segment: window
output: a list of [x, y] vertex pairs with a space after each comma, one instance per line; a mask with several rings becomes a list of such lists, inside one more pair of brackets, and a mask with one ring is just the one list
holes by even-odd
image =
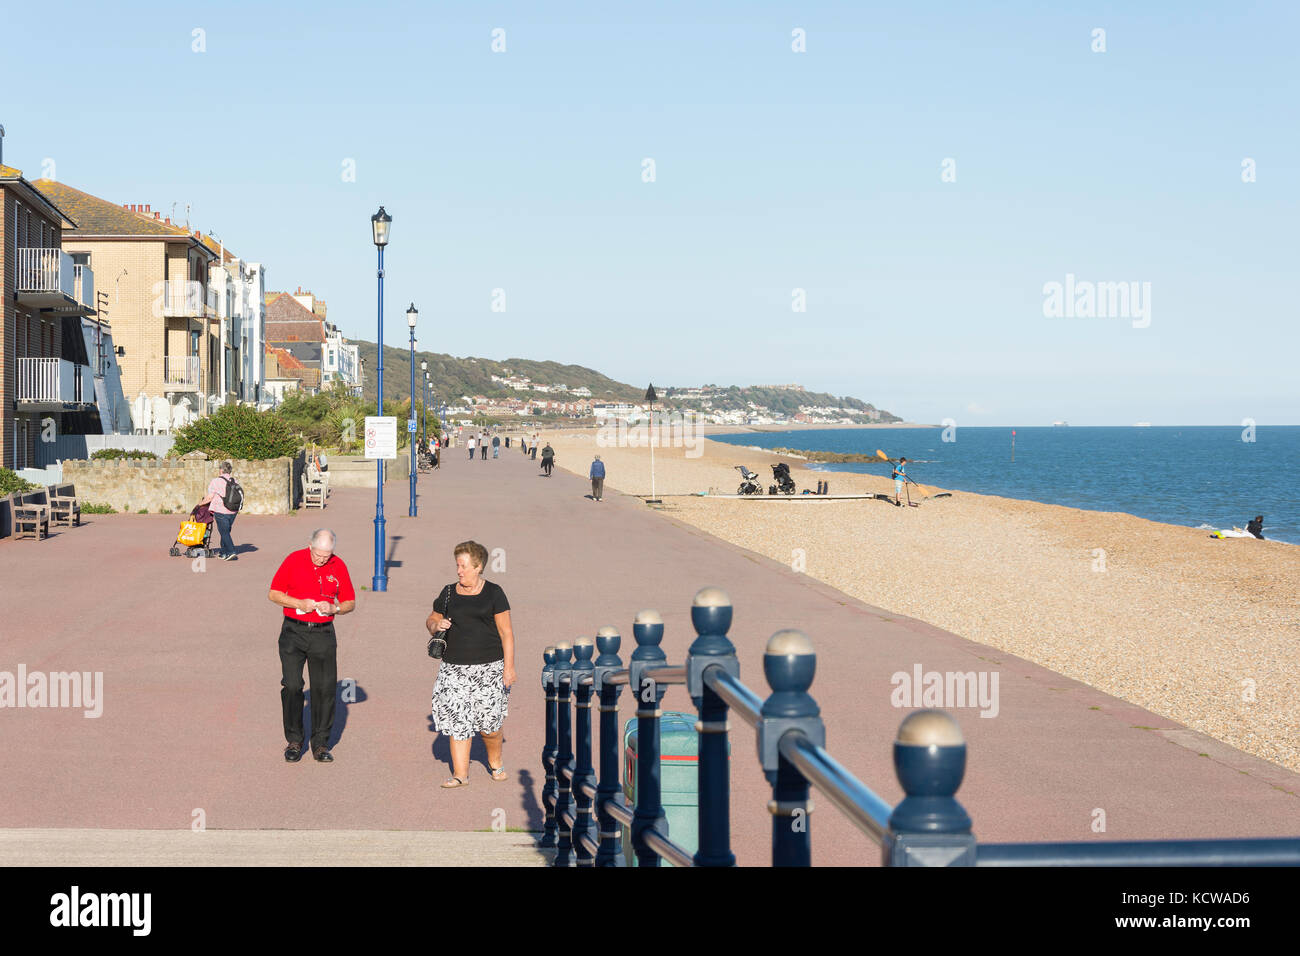
[[88, 267], [90, 266], [91, 256], [90, 252], [84, 252], [80, 253], [72, 253], [70, 254], [74, 264]]

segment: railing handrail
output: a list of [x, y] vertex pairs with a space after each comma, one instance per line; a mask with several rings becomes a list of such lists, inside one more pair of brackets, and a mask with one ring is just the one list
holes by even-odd
[[[813, 787], [881, 848], [883, 864], [898, 866], [1169, 866], [1300, 865], [1300, 838], [1064, 843], [977, 844], [968, 814], [955, 798], [965, 772], [966, 744], [957, 722], [945, 711], [921, 710], [908, 714], [899, 726], [893, 746], [894, 770], [905, 797], [893, 807], [834, 759], [825, 748], [825, 727], [810, 689], [817, 659], [808, 636], [793, 630], [776, 632], [767, 643], [762, 665], [772, 693], [764, 700], [740, 681], [738, 658], [726, 634], [733, 614], [729, 599], [717, 588], [699, 591], [690, 613], [698, 635], [683, 665], [670, 665], [660, 647], [665, 626], [657, 611], [641, 611], [632, 629], [638, 645], [626, 668], [618, 655], [621, 639], [613, 627], [601, 627], [595, 641], [601, 655], [593, 660], [593, 642], [587, 638], [545, 649], [542, 682], [547, 691], [543, 846], [556, 846], [555, 866], [567, 866], [573, 853], [579, 865], [618, 865], [622, 827], [626, 827], [639, 865], [734, 866], [730, 845], [729, 714], [733, 711], [756, 729], [759, 763], [772, 789], [772, 858], [775, 865], [810, 865], [809, 794]], [[660, 787], [660, 727], [662, 699], [669, 685], [684, 684], [698, 711], [697, 802], [699, 849], [694, 855], [671, 839]], [[618, 696], [629, 684], [637, 696], [636, 801], [627, 805], [620, 782], [622, 732], [618, 720]], [[599, 710], [600, 776], [592, 765], [592, 709]], [[575, 704], [576, 720], [570, 721], [570, 700]]]

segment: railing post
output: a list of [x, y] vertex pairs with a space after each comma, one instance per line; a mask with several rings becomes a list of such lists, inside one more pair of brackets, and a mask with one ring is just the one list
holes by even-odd
[[773, 817], [772, 861], [774, 866], [811, 866], [809, 783], [800, 771], [780, 755], [779, 744], [782, 735], [793, 731], [801, 732], [816, 746], [825, 746], [825, 732], [818, 705], [807, 692], [815, 673], [816, 657], [811, 641], [802, 631], [784, 630], [772, 635], [767, 644], [764, 657], [764, 671], [773, 692], [763, 704], [758, 732], [759, 753], [765, 775], [773, 788], [773, 798], [767, 806]]
[[592, 657], [595, 645], [590, 637], [579, 637], [574, 643], [575, 660], [572, 671], [576, 713], [576, 755], [573, 774], [572, 796], [576, 810], [575, 826], [573, 833], [574, 853], [578, 866], [593, 866], [594, 856], [579, 839], [590, 831], [592, 799], [583, 792], [582, 785], [596, 783], [592, 759], [591, 707], [592, 684], [583, 682], [582, 677], [593, 675]]
[[732, 620], [732, 606], [728, 595], [719, 588], [706, 588], [696, 593], [691, 610], [692, 623], [698, 636], [689, 649], [686, 666], [688, 691], [698, 711], [699, 719], [695, 726], [700, 735], [697, 791], [699, 848], [694, 857], [696, 866], [735, 866], [735, 858], [729, 847], [730, 824], [729, 803], [728, 705], [704, 683], [704, 672], [714, 666], [738, 678], [739, 664], [734, 647], [726, 635]]
[[629, 685], [637, 697], [637, 781], [636, 802], [631, 830], [631, 837], [639, 866], [660, 866], [660, 859], [657, 853], [645, 843], [642, 835], [645, 828], [653, 828], [668, 837], [668, 826], [661, 800], [660, 735], [660, 703], [666, 690], [653, 679], [653, 670], [666, 664], [666, 656], [659, 646], [663, 636], [664, 627], [661, 615], [655, 610], [643, 610], [637, 614], [633, 626], [634, 636], [638, 646], [631, 656], [629, 667]]
[[558, 835], [557, 849], [553, 865], [559, 867], [567, 867], [570, 863], [573, 833], [565, 823], [563, 815], [571, 806], [571, 784], [562, 772], [564, 768], [570, 768], [573, 760], [571, 726], [571, 645], [566, 642], [559, 642], [555, 647], [554, 679], [557, 691], [557, 751], [555, 761], [555, 770], [557, 790], [555, 813]]
[[557, 793], [554, 761], [556, 753], [556, 694], [554, 678], [555, 647], [545, 647], [544, 658], [545, 664], [542, 671], [542, 682], [545, 698], [545, 741], [542, 753], [542, 758], [545, 782], [542, 794], [542, 802], [545, 812], [545, 827], [539, 846], [552, 847], [557, 845], [554, 803]]
[[952, 716], [941, 710], [921, 710], [908, 715], [900, 725], [893, 750], [895, 770], [906, 796], [895, 809], [890, 819], [890, 829], [882, 846], [883, 864], [890, 866], [974, 866], [976, 861], [976, 840], [971, 831], [971, 819], [954, 797], [965, 773], [966, 747], [959, 725]]
[[606, 812], [607, 801], [617, 799], [620, 793], [620, 747], [617, 699], [623, 686], [607, 682], [609, 675], [621, 669], [622, 665], [618, 653], [622, 639], [615, 628], [606, 626], [598, 629], [596, 641], [600, 653], [594, 662], [593, 675], [593, 687], [599, 696], [600, 730], [599, 782], [597, 786], [596, 817], [599, 835], [599, 846], [595, 861], [596, 866], [616, 866], [621, 852], [621, 829], [617, 821]]

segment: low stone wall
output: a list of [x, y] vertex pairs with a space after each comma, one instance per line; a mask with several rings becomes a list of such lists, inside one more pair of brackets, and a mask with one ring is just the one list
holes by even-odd
[[[377, 472], [375, 460], [362, 457], [329, 456], [327, 461], [330, 488], [350, 487], [375, 488]], [[405, 480], [409, 474], [409, 452], [398, 455], [397, 459], [386, 460], [385, 482], [401, 479]]]
[[[62, 482], [75, 484], [77, 497], [82, 503], [107, 504], [120, 511], [135, 513], [143, 509], [150, 513], [166, 511], [185, 515], [206, 496], [209, 483], [218, 473], [218, 461], [171, 459], [155, 460], [135, 459], [64, 461]], [[291, 483], [293, 459], [288, 458], [256, 461], [232, 461], [234, 476], [244, 490], [243, 514], [287, 514], [294, 506]]]

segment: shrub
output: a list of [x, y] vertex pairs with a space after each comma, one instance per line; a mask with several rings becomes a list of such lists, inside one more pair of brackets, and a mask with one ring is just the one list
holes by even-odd
[[259, 412], [249, 406], [237, 405], [223, 405], [210, 416], [202, 418], [179, 430], [171, 453], [178, 457], [194, 450], [202, 450], [215, 457], [249, 460], [260, 460], [294, 456], [300, 444], [292, 429], [283, 418], [270, 411]]
[[0, 497], [11, 494], [35, 490], [39, 488], [38, 485], [28, 482], [17, 475], [15, 471], [5, 468], [0, 468]]
[[83, 504], [80, 509], [83, 514], [114, 514], [118, 512], [111, 505], [105, 504]]
[[96, 451], [90, 455], [91, 460], [116, 459], [157, 459], [157, 455], [151, 452], [142, 450], [128, 450], [112, 448], [105, 448]]

